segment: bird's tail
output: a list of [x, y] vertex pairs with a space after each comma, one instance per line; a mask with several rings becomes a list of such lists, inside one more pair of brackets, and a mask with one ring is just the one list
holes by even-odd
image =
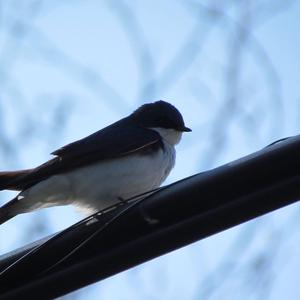
[[17, 203], [18, 202], [17, 197], [2, 206], [1, 208], [0, 206], [0, 225], [4, 223], [10, 219], [14, 217], [19, 213], [15, 212], [15, 207], [18, 206]]
[[[22, 190], [22, 178], [24, 178], [28, 174], [30, 170], [23, 170], [19, 171], [5, 172], [0, 172], [0, 191], [3, 190], [14, 190], [18, 191]], [[4, 223], [15, 216], [19, 213], [18, 210], [21, 204], [20, 204], [18, 198], [17, 200], [17, 197], [0, 207], [0, 224]]]
[[18, 190], [16, 191], [22, 190], [22, 184], [20, 184], [21, 179], [25, 176], [31, 171], [29, 170], [21, 170], [19, 171], [8, 171], [0, 172], [0, 190]]

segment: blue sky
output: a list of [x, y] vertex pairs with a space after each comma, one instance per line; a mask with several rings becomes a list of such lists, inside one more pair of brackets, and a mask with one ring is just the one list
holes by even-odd
[[[177, 165], [166, 182], [169, 183], [203, 170], [223, 164], [260, 149], [277, 138], [299, 133], [300, 70], [299, 63], [299, 24], [300, 2], [286, 1], [287, 8], [279, 1], [140, 1], [78, 1], [61, 1], [13, 1], [3, 4], [2, 33], [0, 40], [1, 125], [3, 138], [11, 145], [8, 158], [2, 153], [0, 157], [1, 170], [32, 167], [50, 158], [50, 152], [62, 145], [84, 136], [121, 118], [143, 103], [159, 99], [170, 101], [180, 109], [193, 132], [185, 136], [177, 151]], [[227, 299], [284, 299], [299, 299], [300, 290], [297, 282], [300, 258], [297, 252], [300, 236], [294, 228], [298, 225], [299, 209], [297, 204], [189, 246], [108, 279], [79, 293], [78, 297], [94, 299], [97, 294], [106, 299], [174, 299], [179, 295], [185, 299]], [[46, 234], [64, 228], [82, 217], [71, 208], [56, 208], [17, 217], [0, 227], [0, 250], [2, 254]], [[13, 193], [2, 192], [0, 200], [3, 204]], [[43, 230], [33, 229], [42, 220], [48, 223]], [[240, 34], [243, 42], [237, 38]]]

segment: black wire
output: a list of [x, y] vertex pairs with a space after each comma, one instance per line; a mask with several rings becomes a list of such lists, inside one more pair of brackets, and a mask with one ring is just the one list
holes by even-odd
[[57, 240], [58, 238], [71, 231], [75, 228], [87, 222], [87, 221], [104, 214], [123, 205], [133, 202], [132, 204], [121, 211], [111, 219], [102, 226], [92, 233], [85, 239], [81, 242], [67, 254], [50, 267], [43, 271], [39, 273], [39, 275], [44, 274], [51, 270], [60, 264], [65, 261], [85, 245], [89, 241], [101, 233], [110, 225], [114, 222], [118, 220], [120, 216], [124, 215], [127, 212], [132, 208], [139, 204], [147, 198], [147, 196], [141, 199], [137, 199], [143, 196], [155, 193], [164, 188], [169, 187], [168, 186], [161, 187], [139, 194], [120, 202], [107, 207], [104, 209], [76, 223], [62, 231], [56, 234], [42, 244], [35, 247], [22, 256], [12, 263], [7, 267], [0, 272], [0, 278], [24, 261], [28, 257], [33, 255], [37, 252], [46, 247], [51, 243]]

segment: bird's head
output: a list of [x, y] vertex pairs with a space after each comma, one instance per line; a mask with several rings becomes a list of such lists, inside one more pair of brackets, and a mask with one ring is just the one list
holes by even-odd
[[189, 132], [192, 130], [190, 128], [186, 127], [182, 116], [178, 109], [169, 103], [161, 100], [153, 103], [144, 104], [132, 113], [131, 117], [140, 125], [144, 127], [152, 129], [158, 132], [165, 140], [171, 144], [177, 144], [180, 140], [182, 132]]

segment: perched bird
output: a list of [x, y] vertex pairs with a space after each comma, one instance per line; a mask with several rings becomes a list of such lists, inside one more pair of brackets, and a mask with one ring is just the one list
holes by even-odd
[[20, 192], [16, 197], [0, 208], [0, 224], [20, 214], [47, 207], [72, 204], [89, 213], [93, 213], [118, 202], [149, 191], [160, 186], [169, 174], [175, 163], [175, 146], [180, 140], [183, 132], [192, 131], [185, 126], [181, 113], [175, 107], [165, 101], [159, 101], [143, 105], [128, 116], [84, 138], [69, 144], [53, 152], [54, 158], [35, 168], [17, 171], [0, 172], [0, 190], [15, 190]]

